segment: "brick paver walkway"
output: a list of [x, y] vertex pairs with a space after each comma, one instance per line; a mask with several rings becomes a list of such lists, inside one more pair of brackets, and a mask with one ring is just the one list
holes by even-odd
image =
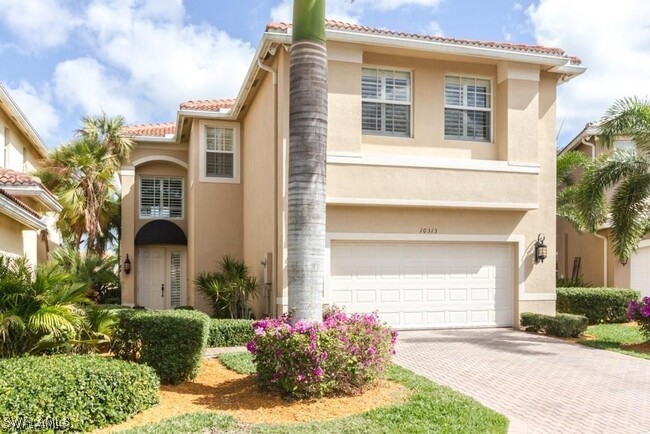
[[650, 361], [607, 351], [594, 349], [554, 339], [507, 329], [479, 329], [475, 330], [405, 331], [400, 333], [397, 351], [397, 363], [433, 380], [473, 397], [485, 405], [503, 414], [510, 419], [510, 433], [585, 433], [629, 434], [650, 433]]

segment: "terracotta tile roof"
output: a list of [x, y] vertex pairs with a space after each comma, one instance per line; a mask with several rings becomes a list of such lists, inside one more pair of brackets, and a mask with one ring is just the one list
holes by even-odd
[[25, 173], [3, 168], [0, 168], [0, 186], [36, 186], [43, 187], [39, 178]]
[[[394, 31], [338, 21], [334, 20], [326, 20], [326, 29], [348, 31], [385, 36], [390, 36], [409, 39], [438, 42], [457, 45], [481, 47], [499, 49], [537, 54], [541, 54], [564, 57], [568, 59], [573, 64], [578, 65], [582, 62], [578, 57], [567, 56], [565, 52], [561, 49], [537, 45], [517, 44], [501, 42], [470, 40], [402, 32]], [[291, 28], [291, 24], [283, 23], [269, 23], [266, 28], [267, 31], [271, 31], [285, 33]]]
[[122, 133], [129, 137], [143, 136], [156, 137], [164, 137], [169, 134], [175, 134], [176, 126], [174, 122], [170, 122], [166, 123], [159, 123], [135, 125], [126, 126], [122, 128]]
[[42, 217], [41, 215], [26, 204], [14, 196], [10, 194], [1, 188], [0, 189], [0, 196], [3, 196], [29, 213], [35, 217], [39, 219]]
[[192, 100], [184, 102], [180, 104], [180, 110], [190, 110], [213, 111], [218, 111], [223, 110], [230, 109], [234, 106], [236, 99], [212, 99], [210, 100], [198, 100], [194, 101]]

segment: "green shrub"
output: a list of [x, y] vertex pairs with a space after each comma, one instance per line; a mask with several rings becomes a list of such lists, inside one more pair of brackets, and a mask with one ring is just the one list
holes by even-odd
[[245, 319], [252, 319], [252, 313], [247, 300], [257, 298], [259, 286], [255, 277], [250, 274], [250, 270], [243, 261], [234, 259], [228, 256], [221, 257], [219, 272], [204, 272], [197, 275], [194, 281], [197, 290], [211, 302], [214, 316], [218, 318]]
[[577, 337], [587, 329], [588, 321], [585, 316], [568, 314], [558, 314], [555, 316], [526, 312], [521, 314], [521, 325], [527, 331], [539, 332], [543, 331], [548, 335], [563, 337]]
[[253, 339], [254, 333], [252, 325], [254, 321], [250, 320], [210, 319], [210, 335], [208, 345], [211, 347], [220, 347], [243, 346]]
[[632, 289], [609, 288], [557, 288], [557, 312], [587, 316], [589, 324], [627, 322], [627, 308], [631, 300], [638, 300], [640, 293]]
[[119, 325], [114, 335], [112, 350], [116, 357], [147, 364], [154, 368], [163, 383], [175, 384], [195, 378], [198, 373], [203, 354], [206, 347], [209, 333], [209, 318], [206, 314], [197, 311], [177, 310], [149, 311], [139, 310], [118, 310]]
[[33, 356], [0, 360], [0, 420], [6, 424], [13, 422], [34, 423], [39, 428], [47, 428], [38, 424], [57, 424], [62, 431], [71, 432], [86, 431], [96, 428], [121, 422], [133, 415], [150, 407], [158, 402], [158, 379], [153, 369], [145, 366], [99, 356]]
[[173, 309], [176, 310], [188, 310], [192, 311], [196, 310], [193, 306], [185, 305], [181, 306], [177, 306]]

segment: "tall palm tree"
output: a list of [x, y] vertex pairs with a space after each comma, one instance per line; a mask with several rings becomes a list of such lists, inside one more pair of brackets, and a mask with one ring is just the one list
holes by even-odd
[[303, 320], [313, 322], [322, 320], [325, 244], [325, 218], [327, 119], [327, 60], [325, 30], [325, 0], [293, 0], [293, 25], [290, 74], [290, 132], [288, 198], [288, 254], [287, 259], [289, 308], [292, 312], [294, 321]]
[[116, 215], [119, 211], [119, 195], [116, 175], [123, 158], [127, 158], [134, 146], [134, 142], [120, 134], [125, 121], [121, 116], [109, 118], [104, 115], [97, 117], [84, 118], [76, 140], [61, 146], [55, 150], [44, 160], [43, 168], [36, 173], [46, 186], [56, 194], [63, 207], [57, 223], [59, 229], [66, 240], [77, 248], [84, 242], [88, 250], [101, 254], [114, 239], [111, 235], [115, 222], [120, 220]]
[[[599, 135], [605, 146], [611, 148], [616, 138], [623, 136], [628, 137], [636, 143], [635, 151], [614, 150], [604, 154], [587, 169], [580, 183], [577, 205], [589, 231], [593, 232], [610, 218], [613, 250], [621, 262], [625, 264], [636, 249], [639, 242], [650, 230], [650, 175], [649, 171], [650, 145], [650, 100], [636, 97], [619, 99], [608, 110], [599, 125]], [[611, 200], [607, 197], [611, 189]]]

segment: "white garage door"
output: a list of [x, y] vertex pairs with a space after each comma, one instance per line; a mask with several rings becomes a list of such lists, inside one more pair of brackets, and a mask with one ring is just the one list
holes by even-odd
[[631, 269], [630, 270], [631, 275], [630, 284], [631, 288], [640, 291], [642, 297], [646, 296], [650, 296], [650, 247], [642, 247], [631, 257], [630, 264]]
[[331, 246], [331, 272], [329, 286], [329, 301], [336, 305], [345, 306], [348, 312], [367, 312], [378, 311], [382, 319], [397, 328], [491, 327], [500, 326], [511, 326], [513, 321], [513, 296], [514, 290], [513, 249], [510, 245], [384, 242], [333, 242]]

